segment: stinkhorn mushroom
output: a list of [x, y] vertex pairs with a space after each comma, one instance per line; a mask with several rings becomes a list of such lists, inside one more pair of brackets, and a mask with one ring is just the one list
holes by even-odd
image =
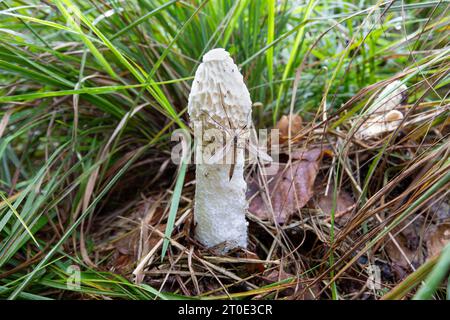
[[[237, 145], [237, 135], [250, 126], [252, 104], [248, 90], [244, 82], [243, 77], [227, 51], [218, 47], [206, 53], [196, 72], [189, 97], [188, 111], [194, 132], [194, 140], [196, 144], [196, 184], [194, 210], [195, 231], [197, 239], [207, 247], [215, 247], [224, 253], [236, 247], [247, 248], [247, 229], [246, 212], [248, 205], [245, 194], [247, 186], [243, 176], [244, 168], [244, 148], [240, 147], [225, 148], [230, 145], [230, 139], [234, 139]], [[211, 129], [223, 134], [225, 138], [224, 149], [235, 152], [232, 159], [224, 163], [208, 162], [206, 150], [211, 141], [203, 134]]]

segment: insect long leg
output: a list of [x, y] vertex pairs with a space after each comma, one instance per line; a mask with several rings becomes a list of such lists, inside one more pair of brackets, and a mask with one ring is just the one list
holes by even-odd
[[232, 153], [233, 151], [232, 158], [232, 162], [230, 166], [229, 175], [229, 180], [230, 182], [233, 176], [236, 162], [237, 152], [236, 147], [237, 149], [237, 137], [236, 135], [233, 139], [233, 144]]
[[[236, 129], [228, 115], [227, 108], [226, 103], [225, 105], [222, 89], [219, 82], [218, 85], [220, 96], [220, 100], [221, 106], [226, 116], [229, 128], [227, 128], [214, 119], [208, 114], [205, 113], [216, 125], [224, 130], [231, 137], [230, 142], [226, 142], [226, 146], [220, 151], [210, 159], [218, 160], [219, 156], [221, 159], [223, 155], [223, 151], [225, 151], [225, 157], [230, 152], [232, 152], [231, 157], [231, 162], [229, 172], [229, 180], [231, 180], [233, 176], [236, 164], [237, 158], [237, 152], [239, 136], [247, 129], [248, 124], [249, 120], [241, 129], [240, 127], [239, 132], [236, 132]], [[250, 117], [250, 112], [247, 116]]]

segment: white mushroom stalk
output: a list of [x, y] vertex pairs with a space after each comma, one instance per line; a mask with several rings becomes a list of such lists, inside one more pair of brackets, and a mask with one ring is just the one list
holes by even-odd
[[[204, 55], [203, 60], [196, 72], [189, 98], [188, 111], [194, 132], [194, 140], [196, 144], [196, 184], [194, 214], [196, 226], [195, 233], [199, 241], [207, 247], [217, 246], [220, 251], [225, 252], [237, 247], [247, 248], [247, 222], [245, 217], [248, 204], [245, 195], [247, 186], [243, 176], [245, 152], [240, 140], [245, 138], [243, 134], [250, 127], [252, 105], [248, 89], [244, 83], [243, 77], [227, 51], [223, 49], [213, 49]], [[211, 152], [212, 140], [210, 136], [214, 136], [214, 143], [222, 141], [219, 147], [214, 148], [215, 153]]]

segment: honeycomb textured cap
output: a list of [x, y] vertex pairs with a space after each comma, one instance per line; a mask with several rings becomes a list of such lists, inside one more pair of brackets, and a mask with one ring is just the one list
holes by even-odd
[[206, 53], [203, 57], [203, 62], [207, 62], [216, 61], [226, 60], [231, 57], [230, 56], [230, 55], [225, 49], [221, 48], [215, 48], [217, 49], [213, 49]]
[[196, 72], [189, 97], [188, 107], [188, 111], [191, 121], [194, 126], [199, 122], [208, 127], [213, 127], [217, 128], [221, 126], [228, 127], [230, 122], [234, 125], [234, 129], [242, 127], [247, 124], [250, 120], [251, 107], [252, 105], [249, 92], [246, 86], [242, 75], [228, 52], [221, 48], [213, 49], [204, 55], [203, 60], [204, 62], [200, 64]]

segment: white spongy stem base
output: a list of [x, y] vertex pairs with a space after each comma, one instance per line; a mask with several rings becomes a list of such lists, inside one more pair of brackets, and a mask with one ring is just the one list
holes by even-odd
[[247, 248], [247, 229], [248, 223], [245, 218], [247, 207], [247, 203], [245, 195], [247, 186], [243, 176], [243, 166], [238, 164], [236, 165], [232, 179], [229, 181], [229, 171], [230, 165], [218, 164], [198, 164], [196, 170], [196, 187], [194, 213], [196, 228], [196, 236], [201, 243], [208, 247], [212, 247], [220, 244], [221, 251], [225, 252], [237, 247]]

